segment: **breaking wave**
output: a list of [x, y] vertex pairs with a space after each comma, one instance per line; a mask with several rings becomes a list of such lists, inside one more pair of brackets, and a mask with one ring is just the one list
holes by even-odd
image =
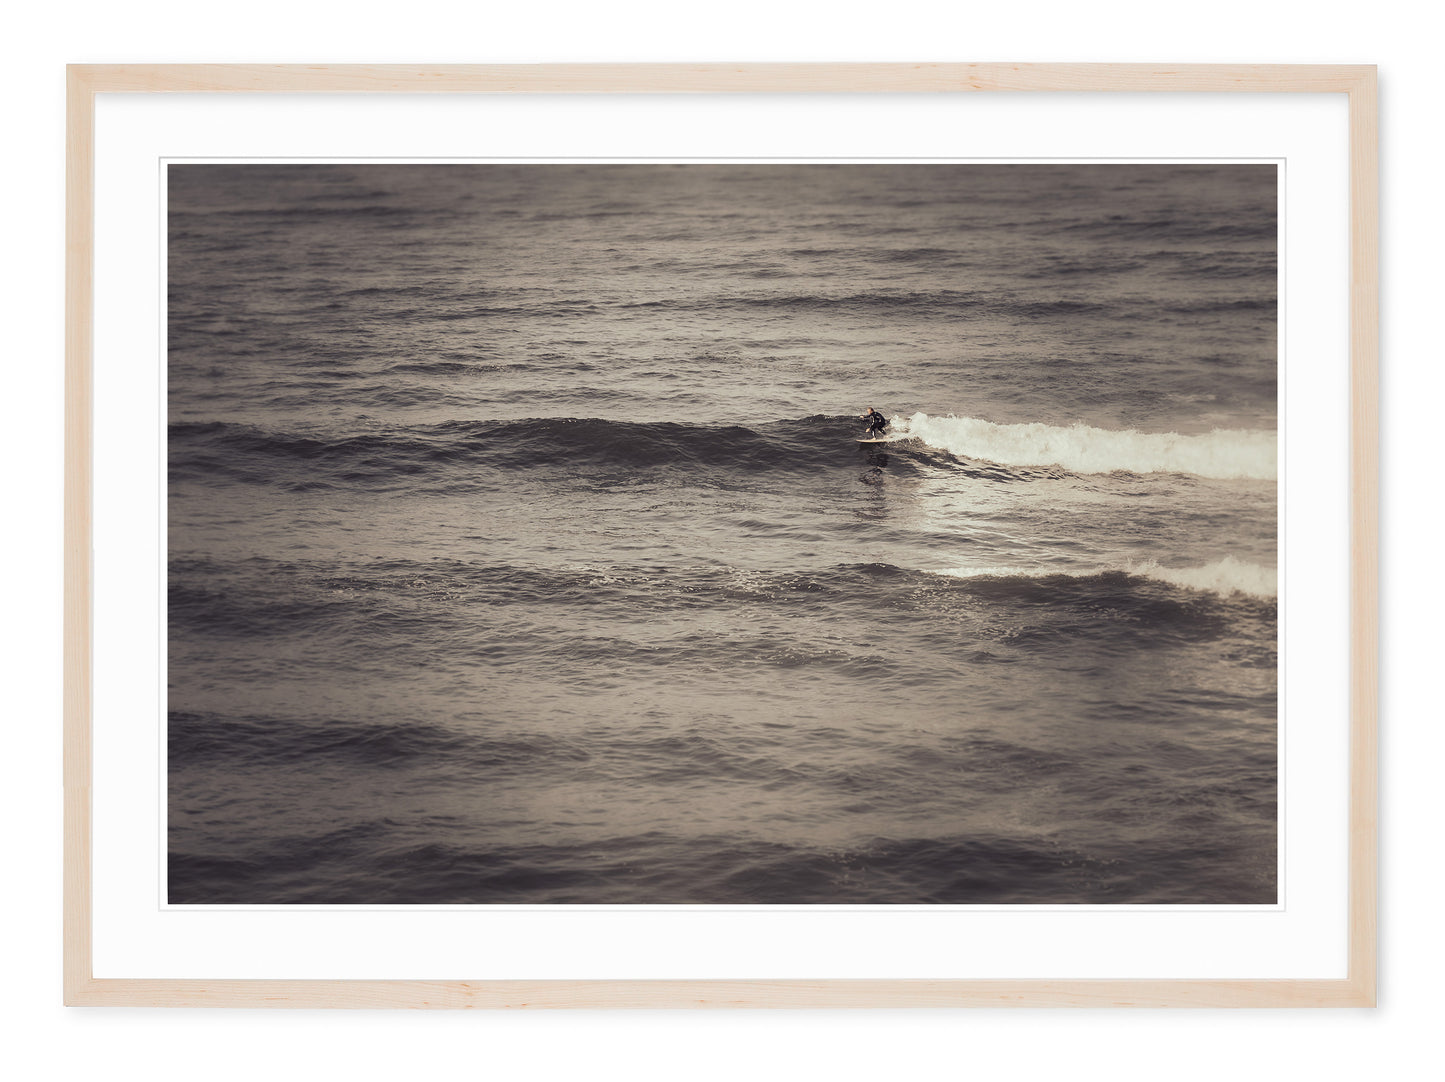
[[1042, 573], [1038, 567], [962, 567], [942, 570], [938, 573], [957, 578], [1038, 579], [1043, 574], [1057, 574], [1072, 578], [1089, 578], [1108, 573], [1118, 573], [1161, 581], [1178, 587], [1223, 595], [1240, 594], [1263, 598], [1275, 598], [1278, 592], [1278, 573], [1276, 567], [1266, 567], [1227, 557], [1200, 567], [1173, 568], [1161, 566], [1154, 561], [1132, 562], [1115, 568], [1075, 570], [1052, 570]]
[[1017, 466], [1060, 466], [1078, 473], [1107, 473], [1117, 471], [1187, 473], [1210, 478], [1274, 480], [1277, 476], [1277, 435], [1274, 431], [1218, 430], [1202, 435], [1105, 430], [1078, 424], [1066, 428], [1044, 424], [996, 424], [979, 418], [918, 414], [894, 423], [894, 438], [910, 437], [958, 456]]

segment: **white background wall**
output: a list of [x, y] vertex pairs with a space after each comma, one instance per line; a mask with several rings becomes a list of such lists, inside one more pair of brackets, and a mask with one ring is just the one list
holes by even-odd
[[[1154, 0], [1030, 0], [1024, 4], [901, 1], [885, 5], [742, 0], [692, 6], [675, 0], [556, 0], [529, 5], [423, 0], [394, 4], [258, 0], [229, 4], [76, 1], [13, 8], [5, 20], [0, 288], [9, 333], [0, 341], [0, 478], [6, 493], [0, 577], [5, 695], [0, 724], [4, 930], [0, 1059], [14, 1078], [372, 1079], [489, 1076], [631, 1079], [1004, 1077], [1008, 1079], [1425, 1078], [1440, 1067], [1431, 1034], [1442, 997], [1440, 806], [1440, 617], [1437, 442], [1445, 351], [1439, 345], [1443, 199], [1439, 17], [1430, 6], [1402, 0], [1362, 4], [1236, 0], [1170, 6]], [[1376, 63], [1382, 68], [1383, 518], [1381, 1005], [1373, 1011], [356, 1012], [79, 1010], [60, 1007], [60, 606], [64, 63], [77, 62], [539, 62], [546, 61], [1058, 61]]]

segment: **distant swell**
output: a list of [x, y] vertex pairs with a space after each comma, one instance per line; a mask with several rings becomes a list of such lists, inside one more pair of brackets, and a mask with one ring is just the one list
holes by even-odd
[[1277, 435], [1270, 431], [1216, 430], [1204, 435], [1105, 430], [1082, 425], [1059, 427], [1038, 423], [1004, 425], [969, 417], [936, 417], [917, 412], [894, 427], [894, 437], [911, 437], [958, 456], [1016, 466], [1060, 466], [1078, 473], [1107, 473], [1115, 471], [1187, 473], [1210, 478], [1275, 480], [1277, 474]]

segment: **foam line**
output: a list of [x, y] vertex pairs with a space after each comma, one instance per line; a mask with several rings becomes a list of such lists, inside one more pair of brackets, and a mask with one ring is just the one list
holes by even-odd
[[1063, 428], [1039, 423], [1003, 425], [972, 417], [934, 417], [922, 412], [905, 419], [895, 421], [892, 431], [895, 437], [912, 437], [958, 456], [1017, 466], [1060, 466], [1077, 473], [1107, 473], [1115, 471], [1188, 473], [1210, 478], [1271, 480], [1277, 478], [1277, 434], [1272, 431], [1244, 430], [1218, 430], [1200, 435], [1098, 429], [1080, 424]]

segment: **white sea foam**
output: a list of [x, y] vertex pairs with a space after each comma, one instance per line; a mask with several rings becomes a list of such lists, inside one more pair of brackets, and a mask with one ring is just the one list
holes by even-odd
[[1225, 479], [1275, 479], [1277, 475], [1277, 434], [1272, 431], [1246, 430], [1216, 430], [1201, 436], [1099, 429], [1080, 424], [1065, 428], [1038, 423], [1005, 425], [968, 417], [934, 417], [922, 412], [893, 424], [894, 438], [911, 437], [958, 456], [1017, 466], [1059, 466], [1078, 473], [1105, 473], [1121, 470], [1137, 473], [1173, 472]]
[[1180, 587], [1226, 595], [1235, 593], [1267, 598], [1277, 596], [1278, 586], [1277, 568], [1258, 565], [1227, 557], [1199, 567], [1174, 568], [1163, 567], [1152, 561], [1128, 562], [1114, 567], [1085, 569], [1028, 568], [1015, 566], [941, 568], [938, 573], [960, 578], [1036, 578], [1059, 574], [1082, 578], [1114, 571], [1158, 580]]
[[1179, 586], [1223, 594], [1241, 593], [1259, 597], [1276, 597], [1278, 590], [1278, 575], [1276, 567], [1266, 567], [1227, 558], [1196, 568], [1165, 568], [1152, 563], [1123, 568], [1130, 573], [1157, 579]]

